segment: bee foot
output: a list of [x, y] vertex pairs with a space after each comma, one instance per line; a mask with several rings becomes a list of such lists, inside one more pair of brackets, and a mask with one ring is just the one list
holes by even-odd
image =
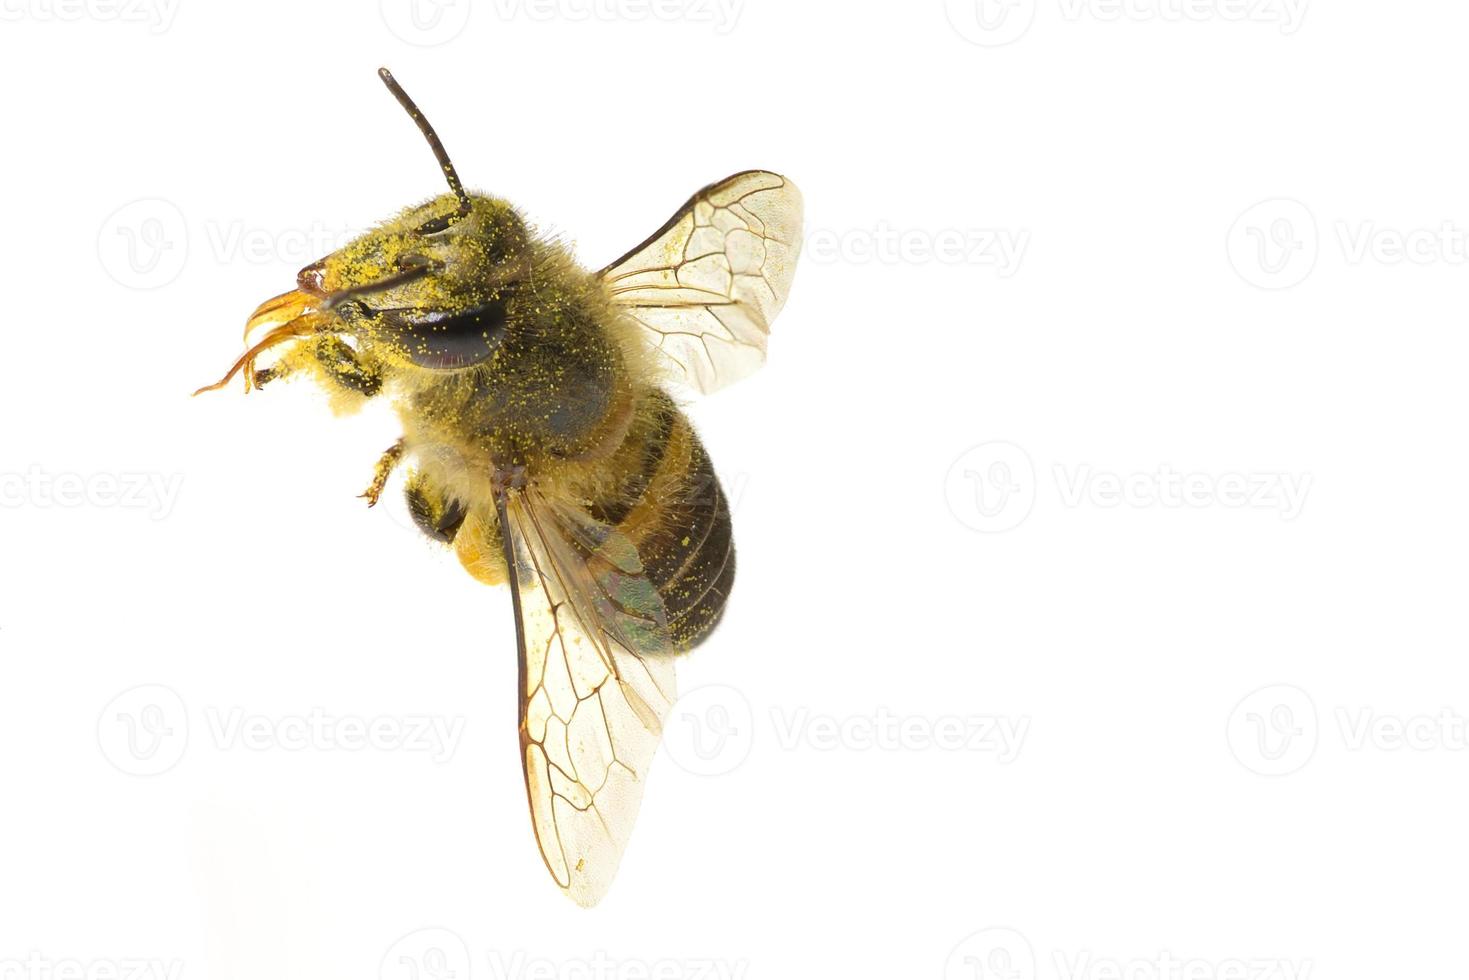
[[376, 464], [373, 481], [365, 492], [359, 495], [359, 499], [367, 499], [369, 508], [376, 506], [393, 471], [401, 461], [405, 451], [405, 441], [400, 439], [385, 452]]

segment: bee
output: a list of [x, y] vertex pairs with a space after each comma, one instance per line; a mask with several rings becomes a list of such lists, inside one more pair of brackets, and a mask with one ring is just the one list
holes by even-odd
[[765, 360], [770, 324], [788, 298], [801, 242], [802, 198], [789, 179], [763, 170], [743, 171], [698, 191], [645, 241], [595, 273], [579, 267], [566, 244], [539, 233], [503, 199], [467, 191], [432, 126], [388, 70], [379, 76], [427, 140], [450, 190], [396, 216], [300, 271], [295, 289], [262, 303], [246, 321], [244, 353], [210, 392], [242, 374], [246, 391], [296, 376], [319, 383], [342, 414], [379, 398], [389, 400], [402, 424], [402, 436], [379, 460], [364, 497], [375, 506], [395, 469], [405, 467], [407, 508], [423, 533], [451, 548], [468, 573], [485, 584], [509, 586], [517, 628], [520, 750], [532, 825], [546, 868], [561, 890], [583, 907], [596, 904], [609, 888], [630, 835], [664, 719], [675, 698], [674, 660], [707, 639], [724, 612], [736, 571], [730, 508], [707, 453], [673, 393], [713, 391], [757, 369]]

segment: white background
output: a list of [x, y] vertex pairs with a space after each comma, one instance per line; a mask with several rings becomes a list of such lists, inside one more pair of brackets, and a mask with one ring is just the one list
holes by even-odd
[[[259, 2], [4, 0], [4, 314], [0, 404], [0, 978], [122, 977], [141, 960], [156, 978], [479, 980], [496, 977], [1104, 978], [1446, 976], [1461, 971], [1466, 837], [1465, 447], [1466, 163], [1462, 4], [1261, 0], [989, 0], [641, 5], [635, 0], [455, 4]], [[785, 172], [806, 191], [808, 248], [763, 373], [690, 409], [735, 500], [740, 580], [723, 626], [681, 670], [684, 689], [617, 884], [591, 913], [557, 894], [533, 846], [517, 765], [511, 605], [408, 527], [396, 493], [371, 513], [356, 498], [396, 424], [384, 410], [341, 421], [304, 386], [187, 399], [234, 359], [244, 315], [346, 235], [441, 189], [429, 151], [372, 73], [388, 63], [433, 119], [470, 186], [509, 197], [596, 267], [642, 239], [699, 185], [751, 166]], [[428, 719], [459, 733], [447, 753], [400, 740], [348, 751], [326, 736], [384, 718], [392, 726]], [[240, 738], [244, 718], [267, 718], [274, 737]]]

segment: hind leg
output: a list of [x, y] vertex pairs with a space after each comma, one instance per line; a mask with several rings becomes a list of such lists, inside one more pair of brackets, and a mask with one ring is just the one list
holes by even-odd
[[490, 585], [504, 584], [507, 580], [499, 529], [492, 510], [485, 508], [472, 508], [447, 493], [422, 472], [410, 473], [405, 490], [409, 511], [420, 530], [431, 539], [449, 545], [468, 573], [477, 580]]
[[505, 584], [507, 578], [498, 524], [492, 510], [470, 507], [443, 490], [422, 472], [412, 472], [409, 477], [405, 490], [409, 511], [420, 530], [431, 539], [449, 545], [468, 573], [480, 582], [490, 585]]
[[409, 475], [405, 488], [405, 495], [409, 512], [418, 528], [428, 537], [440, 543], [453, 545], [466, 520], [468, 511], [463, 504], [451, 498], [420, 472], [414, 471]]

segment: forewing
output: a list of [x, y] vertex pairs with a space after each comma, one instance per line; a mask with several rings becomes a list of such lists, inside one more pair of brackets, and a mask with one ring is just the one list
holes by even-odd
[[615, 302], [648, 331], [650, 342], [680, 370], [684, 382], [706, 394], [751, 373], [764, 363], [770, 326], [788, 296], [801, 245], [803, 206], [799, 190], [783, 176], [763, 171], [746, 171], [698, 191], [653, 237], [601, 271]]
[[506, 492], [498, 503], [516, 609], [520, 659], [520, 746], [533, 826], [546, 866], [559, 886], [581, 906], [595, 905], [610, 886], [633, 826], [664, 719], [675, 698], [673, 659], [667, 649], [661, 598], [643, 576], [636, 550], [621, 534], [581, 512], [551, 504], [532, 489]]

